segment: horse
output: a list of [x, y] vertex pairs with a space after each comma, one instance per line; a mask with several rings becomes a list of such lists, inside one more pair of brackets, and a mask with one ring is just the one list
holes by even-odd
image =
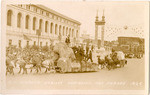
[[30, 72], [32, 72], [33, 67], [34, 68], [36, 68], [36, 73], [38, 73], [40, 69], [41, 72], [41, 70], [42, 60], [39, 55], [37, 55], [33, 56], [30, 60], [30, 64], [34, 65], [30, 68], [31, 70]]
[[115, 65], [113, 60], [111, 59], [110, 55], [108, 55], [105, 57], [105, 61], [107, 65], [105, 66], [109, 69], [107, 70], [114, 69]]
[[106, 64], [105, 63], [105, 59], [101, 59], [99, 55], [98, 57], [98, 61], [99, 67], [100, 65], [102, 70], [104, 68]]
[[6, 76], [8, 72], [9, 72], [9, 73], [14, 75], [14, 70], [13, 70], [16, 66], [16, 62], [17, 60], [16, 59], [12, 60], [11, 58], [7, 57], [6, 58]]
[[54, 60], [50, 59], [47, 59], [42, 62], [42, 67], [46, 68], [46, 69], [45, 73], [47, 73], [47, 69], [49, 71], [53, 69], [54, 70], [55, 69]]
[[16, 62], [16, 66], [18, 66], [20, 70], [19, 71], [18, 73], [20, 74], [21, 72], [21, 70], [23, 70], [23, 74], [26, 73], [27, 75], [27, 71], [26, 64], [27, 64], [25, 60], [22, 58], [18, 58], [15, 60], [17, 60]]

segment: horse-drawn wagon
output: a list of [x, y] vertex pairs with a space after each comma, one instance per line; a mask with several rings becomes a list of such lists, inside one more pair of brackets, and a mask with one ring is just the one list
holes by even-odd
[[111, 55], [113, 57], [108, 56], [107, 55], [105, 59], [107, 66], [106, 66], [109, 70], [112, 69], [124, 67], [125, 64], [127, 64], [127, 59], [126, 61], [125, 56], [123, 52], [121, 51], [117, 51]]

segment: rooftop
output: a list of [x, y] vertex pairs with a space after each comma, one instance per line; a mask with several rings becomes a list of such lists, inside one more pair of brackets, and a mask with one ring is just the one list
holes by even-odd
[[35, 5], [32, 5], [38, 7], [51, 13], [61, 17], [65, 19], [69, 20], [78, 24], [80, 25], [82, 24], [78, 21], [64, 15], [53, 10], [49, 8], [39, 4]]

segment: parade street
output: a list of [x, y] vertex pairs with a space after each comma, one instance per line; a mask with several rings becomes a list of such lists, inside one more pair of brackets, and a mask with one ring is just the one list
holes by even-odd
[[59, 73], [47, 72], [45, 75], [44, 70], [40, 73], [36, 74], [37, 73], [21, 74], [17, 74], [15, 71], [15, 75], [10, 75], [9, 73], [6, 77], [6, 88], [9, 90], [17, 89], [19, 90], [23, 90], [27, 89], [29, 90], [33, 89], [48, 90], [90, 90], [102, 90], [106, 89], [113, 90], [136, 90], [140, 89], [140, 90], [144, 89], [144, 70], [145, 66], [144, 57], [140, 59], [135, 58], [129, 59], [127, 59], [128, 63], [125, 67], [112, 70], [104, 69], [100, 70], [97, 72], [76, 73], [69, 73], [61, 74]]

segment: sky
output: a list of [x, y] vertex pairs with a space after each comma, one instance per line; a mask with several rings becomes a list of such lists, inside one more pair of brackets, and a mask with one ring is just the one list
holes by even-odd
[[[80, 31], [80, 35], [85, 31], [84, 33], [90, 34], [91, 38], [94, 38], [95, 34], [95, 18], [98, 10], [98, 13], [99, 19], [100, 21], [103, 14], [103, 10], [104, 10], [105, 20], [106, 20], [105, 31], [104, 39], [107, 40], [111, 41], [112, 40], [116, 40], [118, 36], [127, 36], [144, 37], [144, 30], [143, 32], [145, 21], [145, 2], [107, 2], [94, 2], [90, 1], [86, 2], [81, 2], [77, 1], [71, 2], [64, 1], [62, 2], [51, 2], [43, 4], [43, 5], [60, 13], [76, 20], [80, 22], [81, 22]], [[127, 26], [127, 29], [124, 29], [125, 26]], [[100, 32], [99, 30], [99, 39], [100, 37]]]

